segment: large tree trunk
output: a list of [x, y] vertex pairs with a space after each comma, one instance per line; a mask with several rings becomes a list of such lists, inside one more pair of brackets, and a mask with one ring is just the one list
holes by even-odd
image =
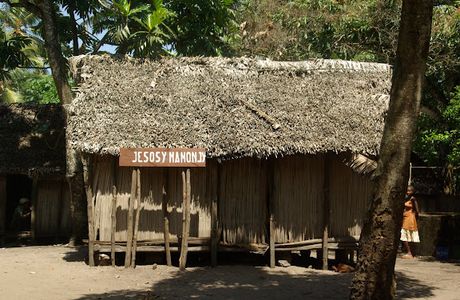
[[395, 295], [394, 274], [394, 269], [402, 221], [403, 204], [404, 194], [408, 179], [408, 168], [410, 160], [411, 146], [415, 131], [417, 117], [419, 113], [423, 80], [425, 71], [430, 39], [433, 4], [433, 0], [404, 0], [403, 3], [396, 61], [393, 75], [389, 110], [386, 120], [377, 169], [375, 173], [375, 188], [369, 218], [364, 227], [361, 237], [357, 271], [354, 277], [350, 295], [350, 299], [393, 299]]
[[52, 72], [53, 77], [61, 103], [66, 104], [70, 104], [72, 100], [72, 96], [70, 87], [68, 83], [66, 61], [62, 54], [62, 51], [59, 39], [58, 31], [56, 27], [56, 17], [53, 4], [51, 0], [44, 0], [40, 1], [37, 1], [37, 6], [40, 10], [44, 28], [43, 36], [45, 41], [45, 47]]

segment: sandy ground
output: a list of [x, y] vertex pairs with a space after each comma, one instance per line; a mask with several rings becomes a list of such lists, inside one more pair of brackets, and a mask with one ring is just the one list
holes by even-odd
[[[348, 287], [351, 281], [351, 274], [339, 274], [328, 271], [320, 271], [300, 267], [274, 268], [234, 265], [220, 266], [216, 268], [200, 267], [189, 268], [184, 272], [180, 272], [177, 268], [160, 265], [155, 269], [148, 265], [130, 269], [106, 267], [88, 267], [82, 260], [82, 251], [62, 246], [7, 248], [0, 249], [0, 299], [194, 299], [289, 299], [347, 299]], [[398, 260], [396, 269], [398, 277], [398, 299], [460, 299], [460, 263], [447, 263], [418, 259], [416, 260]]]

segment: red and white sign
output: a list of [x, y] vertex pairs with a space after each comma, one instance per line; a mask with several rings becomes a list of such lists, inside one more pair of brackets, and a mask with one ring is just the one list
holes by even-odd
[[119, 166], [144, 167], [206, 167], [206, 150], [202, 148], [121, 148], [120, 151]]

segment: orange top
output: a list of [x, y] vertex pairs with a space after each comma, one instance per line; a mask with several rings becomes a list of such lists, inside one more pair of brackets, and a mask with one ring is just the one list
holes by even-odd
[[402, 227], [403, 229], [410, 230], [414, 231], [417, 230], [416, 214], [415, 210], [413, 206], [412, 198], [407, 201], [404, 204], [403, 222]]

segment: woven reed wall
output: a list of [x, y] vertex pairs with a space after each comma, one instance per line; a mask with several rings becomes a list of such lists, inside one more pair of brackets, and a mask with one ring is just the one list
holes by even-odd
[[322, 226], [324, 191], [323, 187], [324, 179], [324, 159], [323, 155], [295, 155], [277, 159], [274, 164], [274, 204], [275, 232], [275, 242], [280, 243], [302, 241], [315, 238], [320, 238], [322, 235]]
[[[190, 237], [210, 237], [211, 223], [211, 197], [218, 197], [218, 213], [219, 223], [222, 230], [222, 241], [227, 244], [240, 245], [268, 242], [268, 223], [269, 205], [268, 200], [269, 188], [268, 183], [269, 161], [251, 158], [224, 161], [218, 168], [217, 163], [209, 161], [207, 168], [191, 168], [192, 201]], [[322, 237], [324, 190], [324, 155], [294, 155], [273, 160], [273, 210], [276, 226], [275, 238], [277, 243], [293, 242]], [[180, 168], [141, 168], [141, 181], [142, 207], [140, 217], [138, 240], [163, 239], [163, 215], [162, 208], [163, 188], [165, 188], [170, 222], [170, 232], [173, 236], [182, 233], [182, 181]], [[359, 236], [372, 186], [368, 178], [355, 173], [335, 157], [330, 164], [331, 236]], [[95, 196], [95, 225], [100, 240], [109, 241], [112, 203], [112, 187], [116, 176], [117, 196], [117, 224], [116, 241], [126, 241], [128, 200], [130, 195], [132, 168], [121, 168], [117, 166], [117, 158], [96, 156], [93, 162], [92, 183]]]
[[[167, 208], [169, 213], [170, 227], [170, 232], [173, 236], [182, 233], [182, 187], [181, 168], [141, 168], [141, 210], [139, 222], [138, 241], [163, 238], [163, 213], [162, 208], [163, 188], [166, 189]], [[99, 157], [95, 156], [93, 160], [92, 177], [92, 183], [95, 201], [95, 229], [99, 236], [99, 240], [110, 241], [112, 198], [112, 187], [116, 176], [117, 198], [117, 229], [115, 237], [117, 241], [126, 241], [127, 235], [127, 222], [128, 206], [131, 188], [131, 180], [132, 168], [117, 167], [118, 159], [110, 157]], [[211, 222], [210, 217], [210, 203], [206, 194], [206, 168], [197, 168], [191, 171], [192, 200], [191, 207], [191, 218], [190, 237], [210, 237]]]
[[354, 172], [342, 162], [335, 158], [330, 163], [331, 170], [330, 171], [330, 206], [331, 210], [330, 223], [330, 235], [335, 237], [352, 236], [358, 237], [361, 232], [363, 221], [366, 216], [372, 191], [372, 183], [368, 176], [360, 175]]
[[224, 243], [233, 244], [266, 243], [267, 232], [266, 227], [268, 215], [267, 196], [267, 165], [266, 161], [250, 158], [242, 158], [244, 159], [232, 160], [222, 163], [220, 170], [219, 201], [218, 207], [219, 213], [219, 220], [222, 226], [222, 238]]
[[37, 237], [64, 236], [68, 235], [71, 231], [70, 212], [70, 193], [67, 182], [63, 180], [47, 180], [43, 179], [38, 181], [36, 206], [35, 211], [36, 216], [35, 233]]

